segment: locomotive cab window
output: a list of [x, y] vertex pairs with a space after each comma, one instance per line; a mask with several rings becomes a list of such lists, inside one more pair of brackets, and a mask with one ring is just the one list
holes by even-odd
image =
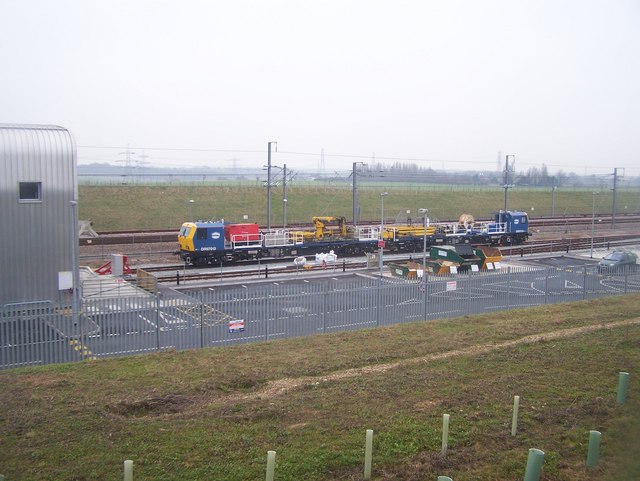
[[19, 202], [41, 202], [41, 182], [19, 182]]
[[179, 236], [188, 237], [191, 231], [191, 228], [187, 226], [183, 226], [180, 231], [179, 234]]
[[206, 240], [207, 238], [207, 229], [203, 228], [199, 228], [196, 232], [196, 238], [199, 240]]

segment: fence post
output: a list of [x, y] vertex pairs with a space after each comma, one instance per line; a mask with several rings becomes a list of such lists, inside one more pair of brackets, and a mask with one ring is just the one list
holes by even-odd
[[629, 272], [625, 271], [625, 276], [624, 289], [624, 293], [627, 294], [628, 292], [628, 273]]
[[423, 278], [422, 278], [424, 290], [424, 297], [423, 302], [424, 306], [424, 320], [427, 320], [427, 316], [428, 310], [427, 306], [428, 294], [428, 277], [427, 273], [425, 268], [425, 270], [423, 270]]
[[156, 322], [156, 347], [159, 352], [160, 349], [160, 329], [159, 325], [160, 319], [160, 292], [157, 292], [155, 296], [156, 304], [155, 320]]
[[[85, 349], [87, 349], [87, 342], [86, 344], [87, 339], [85, 338], [83, 317], [78, 313], [81, 311], [78, 311], [77, 318], [79, 324], [78, 328], [79, 330], [78, 334], [79, 336], [78, 338], [80, 342], [81, 351], [79, 352], [84, 353]], [[82, 353], [81, 358], [83, 359], [86, 357]], [[77, 309], [80, 309], [80, 306], [78, 304]]]
[[324, 296], [323, 295], [324, 300], [323, 305], [323, 324], [322, 329], [323, 327], [323, 333], [326, 333], [327, 329], [327, 314], [328, 308], [329, 286], [329, 280], [327, 279], [325, 283]]
[[373, 435], [373, 430], [367, 428], [366, 432], [365, 451], [364, 480], [368, 480], [371, 478], [372, 460]]
[[548, 290], [549, 272], [549, 268], [546, 268], [545, 271], [545, 277], [544, 302], [545, 306], [548, 302], [548, 294], [549, 288]]
[[265, 325], [264, 330], [264, 335], [265, 341], [268, 341], [268, 335], [269, 319], [271, 311], [271, 306], [272, 304], [271, 299], [274, 297], [269, 293], [274, 288], [271, 286], [269, 286], [269, 291], [266, 292], [265, 299], [266, 303], [265, 310], [266, 315], [264, 317], [264, 321]]
[[468, 290], [467, 299], [467, 314], [470, 315], [471, 313], [471, 285], [472, 273], [471, 269], [469, 269], [467, 279], [467, 286]]
[[133, 481], [133, 461], [131, 460], [125, 460], [124, 463], [124, 481]]
[[594, 466], [598, 461], [600, 444], [601, 434], [599, 431], [591, 430], [589, 436], [589, 441], [587, 458], [586, 465], [589, 467]]
[[517, 394], [516, 396], [514, 396], [513, 410], [512, 419], [512, 426], [511, 435], [515, 437], [517, 432], [518, 418], [519, 404], [520, 398]]
[[510, 309], [510, 296], [511, 276], [511, 268], [510, 265], [507, 269], [508, 278], [507, 287], [507, 310]]
[[203, 348], [204, 346], [204, 292], [200, 290], [199, 301], [199, 310], [200, 332], [200, 347]]
[[267, 456], [266, 479], [266, 481], [273, 481], [274, 479], [275, 467], [275, 462], [276, 452], [274, 451], [268, 451]]
[[617, 403], [622, 406], [625, 402], [627, 393], [629, 373], [625, 372], [620, 372], [619, 377], [617, 397]]
[[586, 267], [587, 266], [583, 267], [583, 300], [586, 300], [587, 296], [587, 271]]
[[544, 451], [534, 448], [530, 448], [529, 451], [525, 472], [524, 481], [539, 481], [541, 473], [542, 465], [544, 457]]
[[381, 292], [382, 286], [382, 276], [380, 275], [379, 274], [376, 292], [377, 301], [376, 304], [376, 327], [379, 327], [380, 323], [381, 298], [382, 298]]

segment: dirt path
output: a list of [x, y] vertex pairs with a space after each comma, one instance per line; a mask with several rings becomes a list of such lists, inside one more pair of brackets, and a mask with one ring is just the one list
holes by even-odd
[[284, 378], [269, 382], [261, 389], [249, 393], [229, 394], [212, 393], [200, 395], [172, 394], [158, 398], [150, 398], [133, 401], [123, 401], [109, 407], [102, 413], [106, 416], [122, 419], [134, 417], [138, 420], [143, 420], [149, 416], [166, 415], [192, 417], [196, 412], [209, 408], [225, 408], [235, 404], [274, 398], [303, 387], [317, 385], [324, 383], [385, 372], [404, 367], [462, 356], [475, 356], [502, 349], [507, 349], [516, 346], [567, 338], [598, 331], [609, 330], [640, 324], [640, 317], [622, 321], [599, 324], [534, 334], [508, 341], [475, 345], [464, 348], [381, 364], [377, 364], [338, 371], [320, 376], [308, 376], [292, 378]]
[[310, 385], [355, 377], [375, 373], [380, 373], [399, 368], [439, 360], [468, 355], [477, 355], [516, 346], [572, 337], [582, 334], [640, 324], [640, 317], [627, 320], [603, 324], [599, 324], [535, 334], [512, 340], [499, 343], [483, 344], [472, 346], [466, 348], [388, 363], [372, 365], [363, 367], [344, 370], [321, 376], [310, 376], [295, 378], [286, 378], [270, 382], [261, 390], [247, 394], [230, 395], [212, 401], [213, 404], [222, 405], [276, 397], [295, 389]]

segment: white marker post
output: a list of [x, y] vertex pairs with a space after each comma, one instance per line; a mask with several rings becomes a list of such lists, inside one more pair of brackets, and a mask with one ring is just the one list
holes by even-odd
[[513, 408], [512, 423], [511, 435], [516, 437], [517, 430], [519, 405], [520, 397], [516, 395], [514, 398]]
[[366, 432], [365, 453], [364, 480], [368, 480], [371, 478], [372, 464], [372, 457], [373, 435], [373, 430], [367, 428]]
[[443, 419], [442, 442], [442, 455], [445, 456], [447, 452], [448, 445], [449, 425], [450, 418], [449, 414], [443, 414]]
[[276, 452], [274, 451], [268, 451], [267, 456], [266, 479], [266, 481], [274, 481], [275, 465]]
[[131, 460], [125, 460], [124, 463], [124, 481], [133, 481], [133, 461]]

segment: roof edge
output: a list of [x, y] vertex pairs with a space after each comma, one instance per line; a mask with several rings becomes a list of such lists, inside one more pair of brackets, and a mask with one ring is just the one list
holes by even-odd
[[62, 130], [67, 131], [69, 130], [59, 125], [37, 124], [20, 124], [4, 123], [0, 123], [0, 129], [30, 130]]

